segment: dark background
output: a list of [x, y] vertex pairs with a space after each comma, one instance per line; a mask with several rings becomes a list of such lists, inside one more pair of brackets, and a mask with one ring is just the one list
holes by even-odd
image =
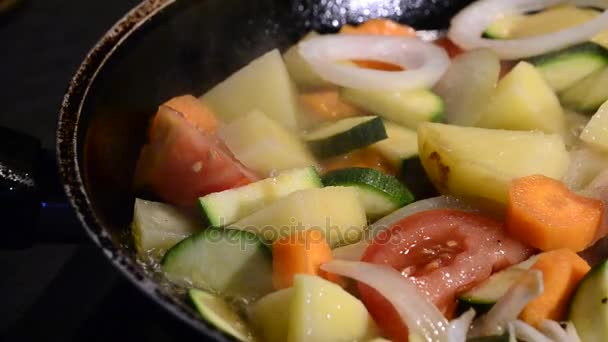
[[[102, 341], [124, 339], [139, 341], [179, 341], [195, 339], [188, 331], [129, 284], [92, 245], [52, 244], [39, 244], [23, 250], [0, 250], [0, 341]], [[22, 0], [19, 6], [7, 13], [0, 14], [0, 125], [31, 134], [41, 140], [44, 148], [53, 150], [56, 119], [62, 98], [71, 77], [90, 48], [120, 17], [139, 2], [138, 0]], [[12, 229], [10, 225], [0, 221], [0, 229]]]

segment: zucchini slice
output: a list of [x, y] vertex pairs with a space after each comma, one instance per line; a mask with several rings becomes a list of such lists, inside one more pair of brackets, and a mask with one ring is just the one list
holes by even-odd
[[559, 94], [560, 99], [564, 106], [583, 113], [593, 113], [599, 108], [601, 104], [608, 100], [608, 67], [606, 67], [593, 73], [576, 83]]
[[357, 189], [360, 198], [364, 206], [367, 216], [372, 219], [381, 217], [409, 203], [413, 202], [414, 198], [410, 191], [400, 182], [395, 177], [383, 173], [375, 169], [363, 168], [346, 168], [332, 171], [323, 176], [323, 183], [327, 186], [348, 186]]
[[608, 50], [594, 43], [587, 42], [528, 59], [528, 62], [536, 66], [550, 86], [557, 92], [563, 91], [592, 73], [603, 68], [608, 65]]
[[241, 187], [220, 192], [209, 194], [203, 197], [199, 198], [199, 205], [204, 216], [212, 227], [222, 227], [235, 222], [244, 217], [249, 215], [276, 200], [296, 191], [322, 187], [320, 178], [314, 167], [309, 167], [305, 168], [289, 170], [281, 173], [277, 176], [258, 181]]
[[201, 316], [208, 322], [223, 332], [231, 336], [240, 341], [245, 342], [253, 341], [253, 336], [247, 325], [229, 305], [220, 297], [205, 291], [193, 288], [188, 290], [188, 297]]
[[343, 119], [321, 127], [305, 135], [304, 139], [314, 154], [320, 158], [324, 158], [343, 154], [372, 144], [387, 138], [387, 134], [382, 120], [376, 116], [365, 116], [363, 117], [355, 117]]
[[569, 314], [569, 320], [573, 322], [582, 341], [589, 342], [595, 342], [606, 341], [608, 334], [608, 259], [593, 267], [581, 281], [576, 290], [570, 305]]
[[372, 145], [371, 147], [376, 150], [388, 160], [395, 169], [399, 170], [403, 160], [418, 155], [418, 148], [417, 135], [416, 131], [406, 128], [394, 123], [384, 120], [384, 124], [388, 137], [387, 139], [378, 142]]
[[250, 300], [255, 300], [273, 291], [272, 282], [272, 262], [270, 253], [268, 249], [255, 234], [243, 231], [223, 229], [209, 228], [184, 240], [169, 250], [162, 260], [162, 269], [169, 280], [177, 284], [203, 289], [231, 297], [240, 297]]
[[197, 231], [202, 227], [194, 215], [190, 215], [182, 210], [165, 203], [155, 202], [136, 198], [134, 206], [133, 219], [131, 226], [136, 249], [138, 256], [143, 257], [151, 256], [154, 259], [160, 259], [165, 252], [179, 242]]
[[459, 295], [458, 299], [460, 303], [475, 307], [481, 311], [485, 311], [495, 304], [508, 290], [516, 280], [532, 267], [536, 260], [536, 256], [533, 256], [528, 259], [518, 264], [513, 265], [492, 275], [482, 283], [470, 290]]
[[340, 96], [347, 102], [351, 103], [383, 117], [396, 123], [412, 129], [416, 129], [420, 123], [428, 121], [439, 122], [443, 120], [444, 108], [444, 102], [439, 96], [427, 89], [411, 90], [399, 92], [357, 90], [358, 89], [344, 88], [340, 90]]

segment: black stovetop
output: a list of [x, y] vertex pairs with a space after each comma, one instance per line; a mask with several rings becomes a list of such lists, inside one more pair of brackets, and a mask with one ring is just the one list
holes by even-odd
[[[174, 341], [203, 340], [173, 318], [136, 289], [120, 275], [93, 245], [37, 244], [30, 248], [14, 251], [0, 250], [0, 341], [110, 341], [114, 340], [149, 341]], [[57, 113], [68, 82], [86, 53], [108, 28], [129, 9], [137, 4], [138, 0], [23, 0], [19, 7], [7, 14], [0, 14], [0, 41], [3, 47], [0, 56], [0, 125], [31, 134], [39, 138], [46, 149], [54, 149], [54, 133]], [[11, 229], [10, 223], [1, 222], [1, 229]]]

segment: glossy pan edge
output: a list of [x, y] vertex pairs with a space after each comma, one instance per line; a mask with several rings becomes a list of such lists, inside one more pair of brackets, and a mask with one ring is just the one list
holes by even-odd
[[102, 224], [93, 212], [90, 200], [86, 192], [79, 162], [78, 130], [81, 111], [89, 90], [98, 73], [104, 66], [106, 62], [118, 47], [134, 32], [150, 18], [175, 2], [177, 0], [146, 0], [125, 15], [97, 42], [87, 55], [70, 82], [60, 108], [56, 137], [56, 151], [59, 174], [66, 194], [82, 226], [93, 241], [100, 248], [110, 261], [126, 278], [154, 301], [180, 320], [186, 323], [205, 336], [218, 341], [230, 341], [227, 336], [212, 326], [203, 321], [177, 297], [163, 293], [156, 282], [145, 276], [134, 260], [115, 247], [109, 234], [102, 228]]

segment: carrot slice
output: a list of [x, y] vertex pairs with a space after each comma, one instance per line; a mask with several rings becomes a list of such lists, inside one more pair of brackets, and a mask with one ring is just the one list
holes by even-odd
[[327, 172], [338, 169], [355, 167], [370, 168], [375, 169], [388, 174], [395, 175], [396, 171], [391, 164], [381, 153], [374, 149], [370, 148], [364, 148], [349, 153], [347, 154], [326, 159], [320, 162], [323, 172]]
[[[190, 124], [199, 130], [208, 133], [214, 133], [216, 130], [218, 125], [218, 121], [216, 117], [209, 107], [204, 103], [202, 101], [191, 95], [183, 95], [172, 98], [163, 104], [164, 105], [182, 114]], [[152, 121], [149, 132], [150, 137], [154, 136], [156, 127], [156, 116]]]
[[318, 91], [301, 94], [299, 98], [301, 103], [306, 111], [310, 114], [323, 121], [334, 121], [348, 117], [367, 114], [365, 111], [355, 106], [341, 100], [337, 90], [322, 90]]
[[528, 303], [520, 315], [521, 319], [530, 324], [537, 327], [545, 319], [560, 321], [566, 319], [568, 304], [578, 284], [590, 268], [586, 261], [572, 251], [564, 248], [547, 252], [540, 254], [532, 268], [542, 271], [544, 291], [540, 296]]
[[314, 229], [297, 232], [275, 241], [272, 246], [273, 258], [273, 284], [276, 289], [290, 288], [293, 284], [295, 274], [319, 275], [331, 281], [341, 284], [341, 278], [335, 275], [324, 272], [320, 268], [321, 264], [328, 262], [333, 258], [331, 250], [322, 232]]
[[416, 37], [416, 30], [407, 25], [401, 24], [389, 19], [371, 19], [358, 26], [345, 25], [340, 29], [340, 33], [352, 34], [385, 35], [389, 35], [409, 37]]
[[[359, 34], [382, 35], [386, 35], [408, 37], [416, 37], [416, 31], [412, 27], [398, 23], [389, 19], [371, 19], [362, 24], [357, 26], [345, 25], [340, 29], [340, 33], [345, 34]], [[380, 61], [372, 60], [353, 60], [352, 62], [358, 66], [364, 68], [388, 71], [401, 71], [404, 69], [397, 65]]]
[[506, 217], [506, 228], [511, 235], [528, 244], [544, 251], [562, 248], [567, 248], [577, 252], [583, 250], [593, 241], [600, 224], [603, 212], [603, 205], [601, 201], [583, 197], [569, 190], [562, 182], [540, 175], [534, 175], [513, 180], [509, 189], [509, 200]]

